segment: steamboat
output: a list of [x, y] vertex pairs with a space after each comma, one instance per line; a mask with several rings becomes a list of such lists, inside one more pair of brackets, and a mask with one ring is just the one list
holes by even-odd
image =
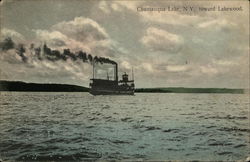
[[134, 95], [135, 86], [134, 82], [133, 69], [132, 72], [132, 78], [130, 81], [128, 74], [124, 73], [121, 80], [118, 79], [118, 64], [116, 63], [114, 63], [114, 76], [111, 80], [107, 74], [107, 79], [101, 79], [95, 78], [95, 63], [93, 63], [93, 78], [89, 80], [91, 81], [89, 87], [90, 85], [90, 94], [95, 95]]

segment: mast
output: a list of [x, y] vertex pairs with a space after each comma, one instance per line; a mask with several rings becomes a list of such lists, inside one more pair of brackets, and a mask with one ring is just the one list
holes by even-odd
[[93, 80], [95, 76], [95, 71], [94, 62], [93, 60]]
[[109, 80], [109, 75], [107, 71], [107, 80]]
[[133, 67], [132, 68], [132, 80], [134, 80], [134, 78]]
[[115, 64], [115, 69], [114, 73], [115, 77], [115, 81], [118, 82], [118, 66], [116, 62]]

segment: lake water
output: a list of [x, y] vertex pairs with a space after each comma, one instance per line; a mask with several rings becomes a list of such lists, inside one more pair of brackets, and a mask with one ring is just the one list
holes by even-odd
[[55, 93], [13, 92], [0, 92], [0, 159], [5, 160], [83, 160], [89, 159], [94, 160], [197, 160], [244, 160], [250, 155], [249, 142], [249, 95], [235, 94], [171, 94], [143, 93], [132, 96], [93, 96], [87, 93]]

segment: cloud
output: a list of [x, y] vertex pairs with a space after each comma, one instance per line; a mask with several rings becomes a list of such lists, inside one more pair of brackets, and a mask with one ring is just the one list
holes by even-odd
[[106, 1], [100, 1], [99, 6], [98, 5], [99, 9], [101, 9], [104, 13], [109, 14], [110, 12], [110, 10], [108, 5]]
[[236, 26], [236, 24], [232, 22], [227, 21], [229, 20], [224, 19], [220, 20], [222, 19], [218, 19], [214, 20], [211, 20], [202, 22], [198, 24], [198, 28], [205, 29], [215, 30], [219, 31], [217, 30], [229, 29]]
[[105, 13], [105, 14], [109, 14], [113, 11], [120, 12], [122, 11], [122, 6], [120, 5], [116, 2], [100, 1], [98, 5], [99, 9]]
[[146, 35], [141, 38], [140, 42], [151, 50], [154, 51], [172, 52], [176, 52], [180, 49], [182, 42], [183, 44], [183, 39], [181, 36], [171, 33], [168, 32], [164, 30], [153, 27], [149, 27], [146, 31]]
[[185, 65], [170, 65], [166, 67], [166, 70], [170, 72], [184, 72], [188, 70], [189, 68], [189, 66]]
[[112, 9], [115, 5], [116, 7], [114, 8], [118, 8], [118, 7], [120, 8], [119, 11], [123, 10], [121, 9], [126, 9], [132, 11], [136, 11], [137, 6], [143, 2], [137, 1], [116, 1], [112, 3], [112, 7], [113, 5]]
[[77, 17], [73, 19], [75, 20], [69, 21], [64, 21], [52, 26], [52, 30], [59, 31], [67, 36], [69, 36], [68, 37], [81, 42], [98, 41], [100, 41], [108, 39], [109, 37], [107, 33], [104, 28], [100, 26], [97, 22], [89, 18], [79, 17]]
[[1, 39], [3, 39], [9, 37], [16, 42], [23, 42], [25, 39], [25, 37], [21, 34], [17, 32], [14, 30], [6, 28], [2, 28], [1, 31]]
[[66, 46], [65, 45], [67, 44], [64, 42], [68, 40], [67, 36], [63, 35], [61, 32], [55, 31], [50, 32], [46, 30], [34, 30], [36, 34], [36, 35], [41, 41], [45, 42], [50, 45], [54, 47]]
[[165, 24], [176, 25], [184, 26], [193, 25], [202, 20], [202, 18], [196, 15], [184, 15], [174, 11], [172, 12], [165, 13], [163, 12], [139, 12], [140, 16], [144, 19], [141, 20], [146, 21], [150, 21], [152, 22]]
[[39, 42], [43, 44], [44, 43], [45, 43], [50, 47], [61, 50], [65, 48], [68, 48], [74, 51], [81, 50], [83, 50], [87, 52], [90, 52], [91, 50], [88, 45], [85, 44], [70, 38], [64, 34], [58, 31], [40, 30], [32, 30], [36, 33], [36, 37]]
[[117, 12], [124, 12], [128, 11], [131, 12], [132, 10], [132, 12], [136, 11], [138, 5], [142, 3], [143, 2], [135, 1], [100, 1], [98, 5], [98, 8], [106, 14], [110, 14], [112, 11]]
[[21, 64], [22, 62], [22, 58], [18, 55], [16, 54], [16, 50], [14, 49], [10, 49], [12, 50], [5, 51], [1, 51], [0, 58], [1, 61], [10, 63], [11, 64]]
[[106, 30], [95, 21], [89, 18], [81, 17], [77, 17], [72, 20], [60, 22], [52, 26], [51, 26], [49, 30], [33, 30], [36, 34], [37, 39], [41, 41], [46, 43], [53, 48], [59, 49], [68, 48], [73, 51], [77, 51], [82, 50], [86, 52], [91, 53], [98, 56], [111, 56], [116, 52], [112, 49], [115, 43], [110, 37], [107, 33]]
[[132, 68], [131, 64], [127, 61], [126, 62], [125, 60], [121, 62], [121, 68], [125, 69], [126, 70], [131, 70]]
[[114, 2], [111, 6], [111, 8], [115, 11], [122, 11], [121, 8], [120, 6], [119, 8], [119, 5], [115, 3]]
[[218, 73], [219, 73], [218, 69], [215, 69], [217, 68], [210, 66], [212, 65], [209, 65], [205, 66], [200, 66], [201, 72], [208, 75], [214, 75]]
[[154, 71], [154, 70], [151, 64], [149, 63], [148, 63], [144, 62], [146, 63], [142, 63], [142, 67], [146, 72], [153, 73]]
[[239, 62], [237, 62], [233, 60], [213, 60], [213, 62], [212, 60], [213, 64], [221, 66], [232, 66], [239, 65]]
[[156, 1], [158, 2], [136, 1], [115, 1], [109, 5], [113, 8], [113, 11], [121, 11], [128, 10], [133, 13], [140, 16], [141, 18], [140, 20], [149, 23], [147, 22], [152, 22], [158, 24], [158, 23], [163, 24], [178, 25], [183, 26], [194, 25], [203, 20], [206, 19], [198, 15], [190, 14], [186, 13], [186, 14], [182, 12], [182, 13], [174, 11], [167, 12], [149, 12], [151, 11], [143, 12], [138, 12], [137, 9], [139, 7], [147, 8], [148, 7], [164, 7], [168, 8], [170, 6], [176, 6], [181, 7], [186, 5], [181, 3], [183, 2], [162, 2]]

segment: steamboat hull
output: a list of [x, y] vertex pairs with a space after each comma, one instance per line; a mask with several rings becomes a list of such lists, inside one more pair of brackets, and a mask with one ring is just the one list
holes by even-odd
[[121, 91], [107, 90], [92, 90], [91, 88], [90, 93], [90, 94], [95, 95], [134, 95], [134, 91], [130, 90], [132, 91]]

